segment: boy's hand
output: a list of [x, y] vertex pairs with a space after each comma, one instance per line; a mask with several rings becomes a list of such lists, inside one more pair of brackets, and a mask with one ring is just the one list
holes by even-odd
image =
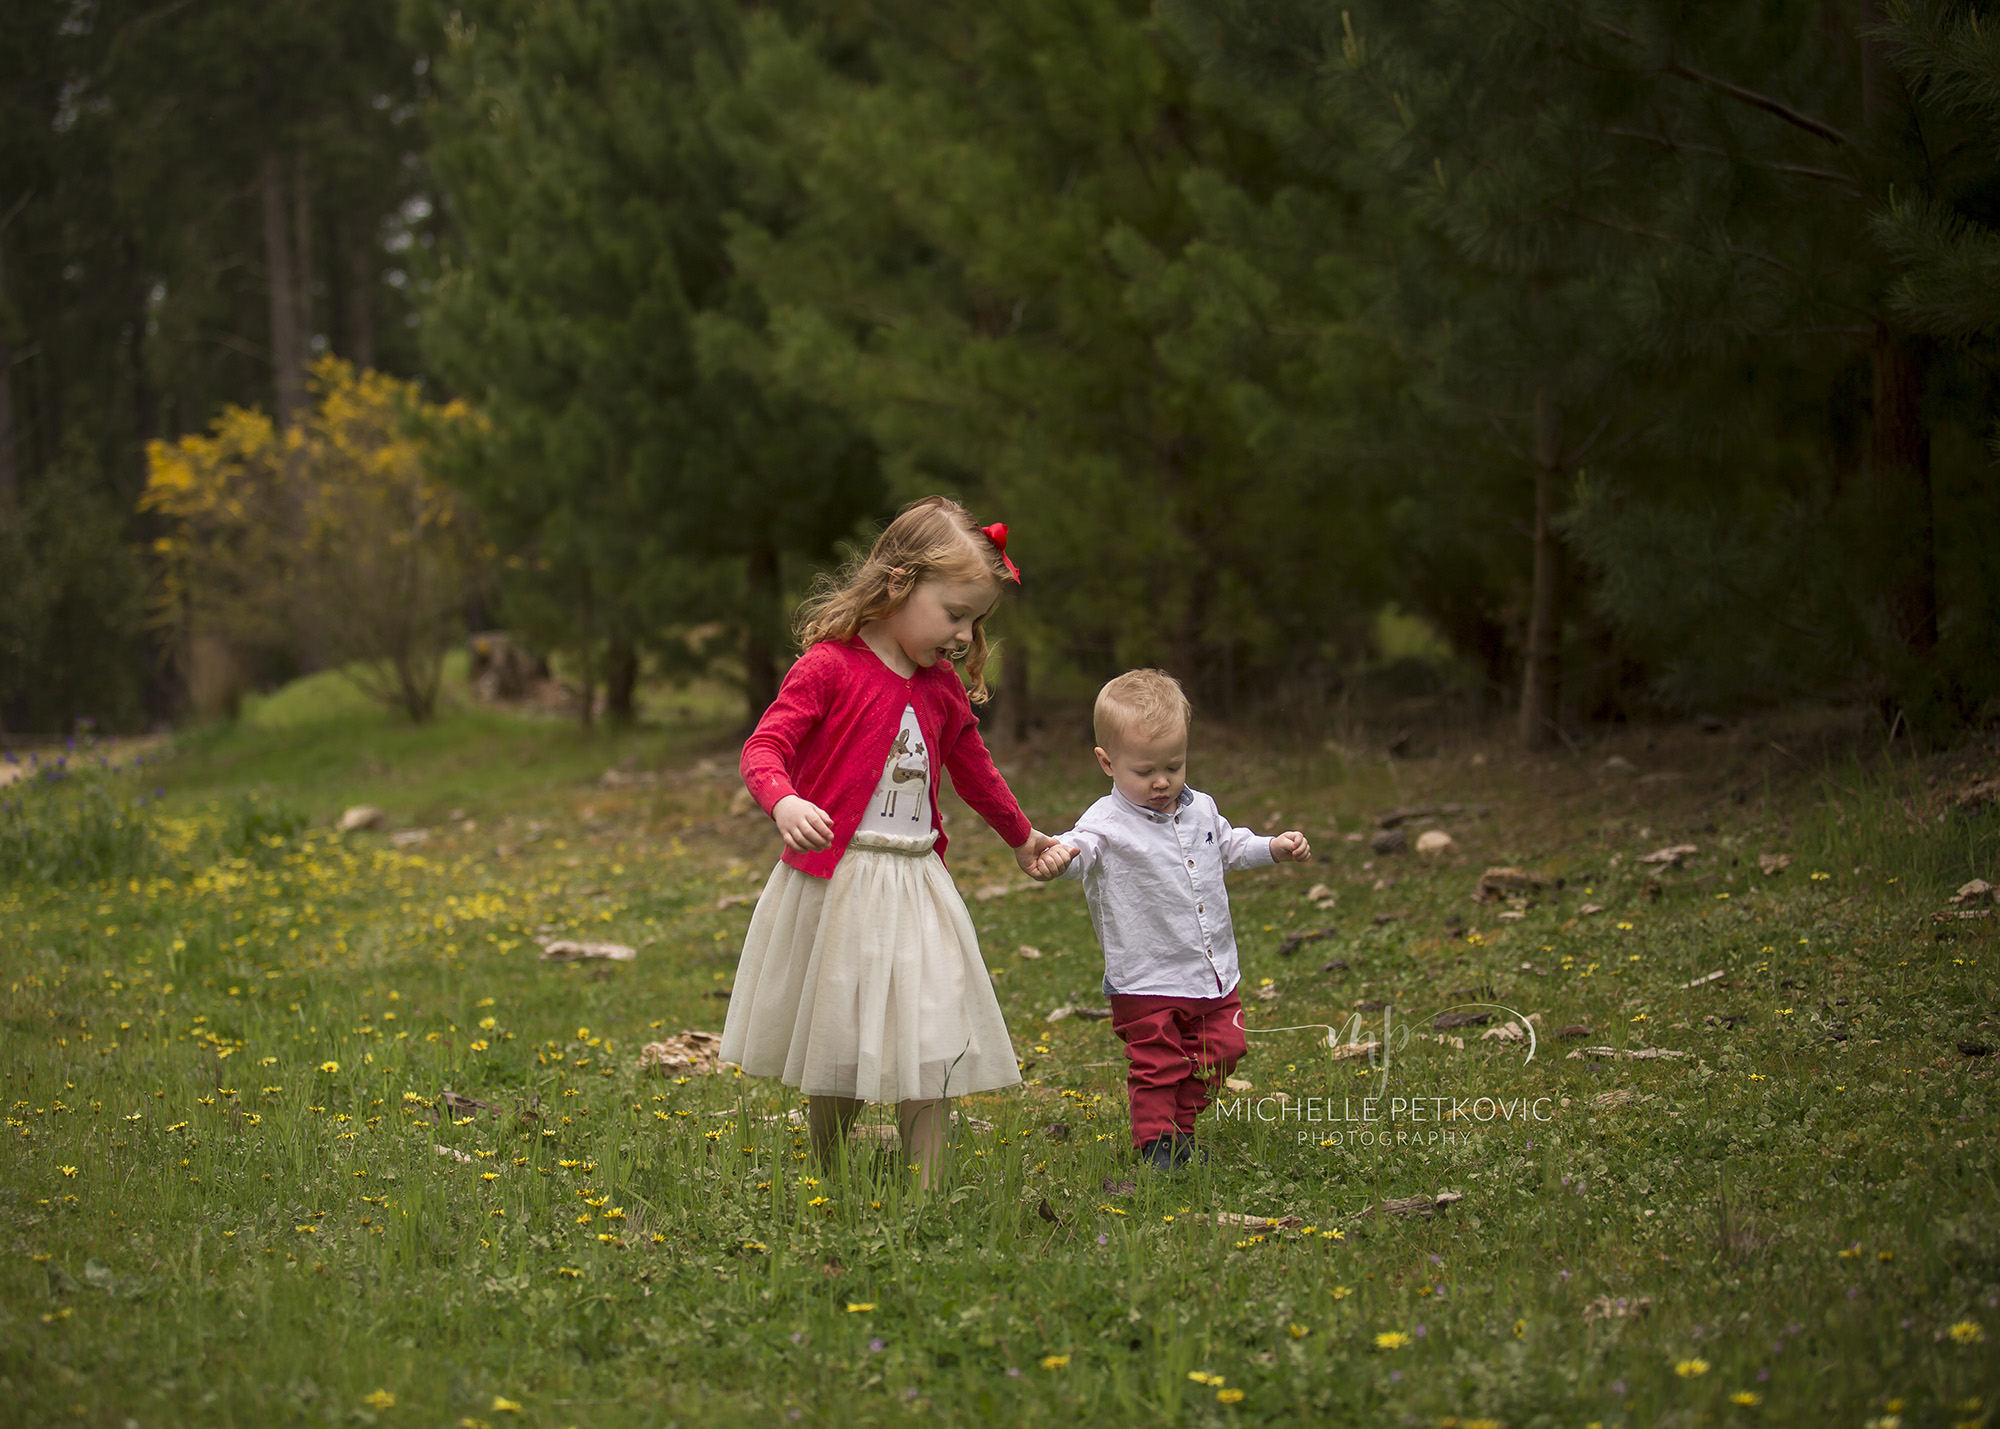
[[786, 795], [773, 807], [772, 816], [788, 849], [797, 852], [810, 852], [823, 850], [831, 846], [833, 835], [832, 821], [824, 811], [810, 801], [798, 795]]
[[1310, 844], [1306, 836], [1301, 831], [1288, 831], [1270, 839], [1270, 846], [1273, 859], [1277, 862], [1309, 862], [1312, 856]]
[[1051, 842], [1026, 870], [1031, 877], [1040, 882], [1050, 881], [1060, 876], [1073, 859], [1077, 856], [1078, 850], [1058, 842]]
[[1038, 878], [1043, 877], [1036, 873], [1036, 866], [1046, 851], [1056, 845], [1052, 837], [1032, 828], [1028, 840], [1013, 850], [1018, 865], [1023, 872]]

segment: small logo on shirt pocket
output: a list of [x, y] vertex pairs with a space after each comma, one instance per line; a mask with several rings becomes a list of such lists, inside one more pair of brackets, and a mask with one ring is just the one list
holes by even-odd
[[1205, 842], [1213, 844], [1213, 831], [1208, 831]]

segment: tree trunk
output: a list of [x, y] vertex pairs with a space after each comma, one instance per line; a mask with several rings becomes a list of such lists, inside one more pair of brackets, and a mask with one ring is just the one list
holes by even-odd
[[12, 512], [17, 507], [19, 492], [11, 373], [15, 357], [10, 333], [4, 315], [7, 309], [7, 286], [4, 242], [0, 242], [0, 513]]
[[580, 664], [581, 698], [580, 719], [583, 726], [588, 729], [594, 725], [596, 691], [594, 657], [594, 602], [590, 573], [587, 566], [582, 573], [580, 611]]
[[274, 408], [280, 427], [289, 427], [302, 412], [304, 389], [297, 321], [298, 312], [286, 200], [285, 164], [276, 147], [265, 147], [260, 166], [260, 196], [267, 279], [270, 349], [274, 378]]
[[314, 331], [312, 240], [312, 211], [307, 160], [304, 151], [294, 155], [292, 170], [292, 187], [293, 293], [296, 306], [295, 333], [302, 391], [305, 383], [305, 372], [312, 359], [312, 338]]
[[776, 628], [780, 595], [779, 553], [766, 531], [754, 534], [745, 559], [749, 601], [745, 635], [746, 696], [750, 721], [755, 723], [776, 699], [778, 688], [777, 652], [773, 632]]
[[[131, 366], [134, 429], [138, 448], [138, 467], [135, 490], [142, 490], [146, 480], [146, 443], [158, 436], [158, 400], [147, 370], [147, 332], [149, 315], [147, 297], [143, 290], [138, 295], [128, 333], [128, 359]], [[134, 245], [128, 245], [128, 259], [136, 268], [139, 260]]]
[[1562, 547], [1553, 522], [1561, 459], [1561, 413], [1545, 389], [1540, 389], [1534, 399], [1535, 440], [1533, 565], [1531, 600], [1518, 729], [1521, 744], [1532, 751], [1547, 748], [1556, 741], [1560, 687]]
[[1882, 631], [1893, 652], [1927, 658], [1938, 644], [1938, 610], [1930, 440], [1922, 409], [1922, 386], [1930, 354], [1922, 340], [1879, 327], [1872, 352], [1873, 417], [1869, 446], [1874, 535], [1881, 545], [1876, 596]]
[[1017, 745], [1029, 739], [1032, 731], [1032, 703], [1030, 685], [1029, 659], [1023, 639], [1017, 634], [1009, 642], [1003, 666], [1002, 703], [1006, 726]]
[[630, 726], [635, 721], [635, 694], [639, 668], [638, 652], [628, 635], [620, 633], [609, 637], [605, 673], [607, 719], [616, 726]]
[[372, 234], [373, 221], [364, 214], [351, 221], [346, 237], [347, 286], [345, 296], [345, 321], [348, 350], [346, 354], [358, 369], [365, 371], [374, 367], [376, 360], [375, 297], [376, 272]]

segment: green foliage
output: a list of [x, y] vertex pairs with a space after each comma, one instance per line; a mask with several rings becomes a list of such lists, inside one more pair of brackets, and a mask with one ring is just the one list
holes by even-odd
[[102, 729], [127, 729], [140, 720], [145, 669], [143, 574], [138, 558], [127, 541], [125, 517], [101, 484], [80, 474], [81, 456], [30, 486], [17, 510], [0, 509], [0, 728], [36, 734], [62, 733], [89, 719]]
[[32, 758], [26, 773], [0, 788], [0, 882], [19, 884], [95, 883], [148, 876], [164, 863], [153, 811], [145, 794], [133, 795], [123, 781], [79, 758], [72, 764], [72, 755], [55, 755], [48, 759]]
[[249, 792], [239, 795], [227, 805], [217, 841], [218, 848], [227, 856], [260, 856], [291, 841], [309, 825], [308, 816], [289, 800]]
[[[732, 274], [722, 243], [739, 176], [706, 128], [705, 87], [728, 84], [742, 45], [734, 8], [702, 0], [663, 5], [614, 0], [560, 6], [494, 1], [417, 11], [437, 47], [434, 163], [454, 222], [425, 327], [437, 368], [483, 409], [491, 424], [451, 468], [486, 517], [503, 551], [509, 606], [550, 643], [579, 653], [587, 687], [605, 674], [628, 705], [637, 652], [718, 617], [744, 633], [753, 696], [773, 693], [780, 558], [787, 553], [820, 557], [880, 500], [872, 450], [835, 413], [701, 364], [691, 334], [698, 315], [724, 311], [755, 325], [756, 299]], [[733, 581], [713, 569], [723, 559], [740, 563]]]
[[[1028, 581], [1007, 620], [1038, 663], [1095, 678], [1136, 663], [1167, 663], [1216, 706], [1270, 675], [1325, 671], [1350, 654], [1382, 590], [1373, 472], [1341, 439], [1395, 366], [1364, 350], [1346, 323], [1369, 299], [1367, 276], [1328, 250], [1346, 239], [1346, 213], [1322, 195], [1275, 189], [1285, 173], [1267, 144], [1199, 91], [1183, 51], [1143, 5], [1107, 0], [1073, 6], [921, 4], [884, 0], [790, 28], [769, 17], [754, 25], [741, 85], [715, 101], [717, 135], [753, 178], [728, 251], [770, 314], [763, 334], [718, 314], [699, 326], [712, 361], [762, 375], [857, 414], [881, 448], [899, 497], [947, 489], [1015, 530]], [[1260, 268], [1237, 244], [1272, 258]]]

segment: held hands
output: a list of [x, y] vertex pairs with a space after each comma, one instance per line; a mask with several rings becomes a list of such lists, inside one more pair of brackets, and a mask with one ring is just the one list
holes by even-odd
[[833, 839], [833, 826], [830, 817], [812, 802], [798, 795], [786, 795], [772, 808], [772, 816], [788, 849], [794, 852], [816, 852], [830, 847]]
[[1032, 830], [1028, 841], [1014, 850], [1017, 863], [1022, 870], [1037, 881], [1046, 882], [1058, 876], [1075, 856], [1077, 851], [1061, 844], [1039, 831]]
[[1270, 839], [1270, 848], [1275, 862], [1310, 862], [1312, 855], [1308, 838], [1300, 831], [1288, 831]]

